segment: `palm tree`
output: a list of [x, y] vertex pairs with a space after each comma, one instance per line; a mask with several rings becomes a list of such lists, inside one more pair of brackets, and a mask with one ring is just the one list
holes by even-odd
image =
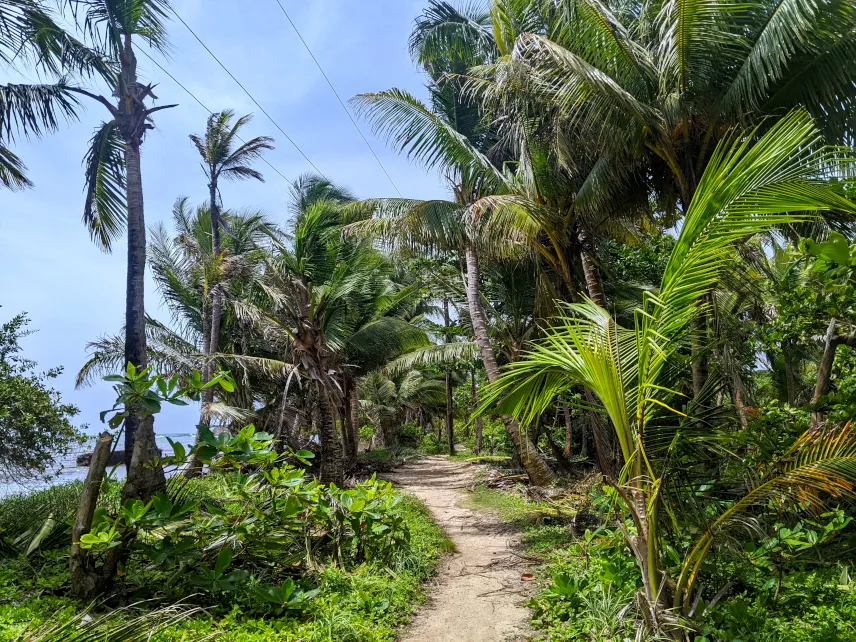
[[[568, 305], [567, 315], [519, 362], [512, 365], [486, 398], [485, 407], [501, 399], [501, 408], [525, 422], [535, 421], [561, 395], [582, 384], [603, 404], [622, 454], [621, 473], [611, 481], [635, 524], [635, 533], [626, 533], [627, 543], [642, 572], [643, 589], [640, 602], [648, 607], [650, 624], [679, 636], [668, 611], [674, 604], [687, 607], [699, 565], [712, 543], [712, 538], [744, 508], [756, 504], [757, 496], [794, 498], [798, 485], [839, 494], [854, 487], [839, 480], [853, 481], [853, 441], [848, 430], [822, 447], [816, 437], [804, 437], [788, 460], [796, 463], [772, 477], [776, 478], [712, 526], [687, 559], [673, 595], [660, 558], [660, 512], [669, 508], [669, 435], [663, 431], [686, 429], [700, 410], [692, 401], [681, 410], [675, 408], [674, 359], [691, 340], [691, 324], [704, 308], [702, 303], [734, 256], [734, 241], [767, 231], [777, 225], [804, 221], [822, 211], [856, 212], [856, 207], [826, 181], [835, 164], [835, 151], [825, 147], [808, 114], [798, 111], [782, 119], [761, 136], [756, 130], [718, 144], [695, 193], [657, 293], [646, 293], [633, 330], [620, 327], [607, 311], [592, 302]], [[675, 428], [674, 417], [682, 417]]]
[[[168, 0], [88, 0], [81, 2], [86, 33], [115, 69], [108, 81], [109, 98], [78, 87], [67, 87], [68, 91], [91, 98], [107, 109], [111, 118], [96, 129], [85, 159], [86, 199], [83, 218], [95, 243], [105, 251], [111, 251], [113, 242], [123, 230], [127, 232], [128, 242], [124, 361], [140, 369], [147, 365], [145, 299], [146, 235], [141, 162], [141, 148], [146, 132], [152, 128], [151, 115], [176, 105], [147, 106], [145, 101], [156, 98], [153, 85], [140, 84], [137, 74], [137, 60], [134, 49], [135, 36], [144, 38], [150, 46], [163, 51], [167, 46], [165, 20], [170, 6]], [[157, 457], [152, 418], [142, 421], [134, 415], [125, 421], [125, 460], [128, 472], [125, 492], [129, 496], [149, 496], [154, 489], [164, 487], [163, 470], [144, 464]], [[136, 443], [140, 440], [139, 457], [134, 458]]]
[[391, 264], [368, 241], [342, 238], [341, 227], [348, 220], [342, 204], [351, 198], [346, 191], [316, 177], [304, 177], [295, 184], [292, 207], [296, 214], [287, 242], [281, 242], [268, 260], [258, 299], [252, 302], [235, 302], [238, 313], [258, 327], [276, 358], [266, 358], [264, 363], [290, 373], [280, 402], [285, 407], [292, 378], [301, 381], [311, 407], [321, 452], [321, 481], [340, 484], [344, 480], [345, 462], [342, 442], [336, 433], [336, 419], [343, 417], [343, 442], [353, 450], [345, 411], [346, 391], [352, 388], [345, 379], [354, 380], [358, 373], [380, 367], [389, 359], [428, 343], [425, 333], [399, 316], [398, 311], [413, 295], [413, 291], [397, 287], [390, 282]]
[[[273, 139], [269, 137], [257, 137], [239, 145], [240, 132], [252, 119], [252, 115], [245, 115], [233, 123], [234, 113], [231, 109], [209, 115], [204, 139], [195, 134], [189, 136], [202, 157], [204, 173], [208, 180], [211, 227], [211, 248], [216, 267], [222, 260], [220, 229], [222, 224], [218, 202], [219, 180], [244, 180], [253, 179], [264, 182], [263, 175], [251, 167], [250, 163], [261, 158], [265, 151], [273, 150]], [[223, 295], [216, 280], [211, 280], [211, 301], [204, 304], [203, 309], [210, 310], [210, 317], [203, 318], [203, 326], [210, 326], [210, 331], [203, 330], [203, 353], [209, 355], [219, 353], [223, 305]], [[210, 422], [210, 409], [214, 395], [213, 388], [203, 392], [200, 424], [208, 426]], [[211, 375], [211, 364], [206, 362], [203, 366], [203, 380], [207, 381]]]
[[445, 384], [437, 378], [433, 378], [418, 370], [411, 370], [397, 376], [387, 376], [377, 370], [360, 379], [358, 388], [360, 407], [373, 424], [376, 430], [375, 437], [379, 436], [381, 445], [391, 446], [390, 430], [393, 423], [403, 423], [406, 411], [416, 412], [425, 407], [438, 407], [446, 402]]
[[[61, 28], [56, 22], [53, 13], [42, 4], [33, 0], [0, 0], [0, 67], [11, 70], [23, 65], [52, 76], [67, 74], [110, 76], [110, 66], [99, 54]], [[63, 77], [54, 84], [0, 84], [0, 186], [12, 189], [31, 187], [32, 183], [26, 176], [24, 163], [6, 145], [4, 141], [14, 142], [16, 135], [37, 136], [57, 129], [61, 121], [76, 118], [80, 105], [71, 90], [67, 79]]]

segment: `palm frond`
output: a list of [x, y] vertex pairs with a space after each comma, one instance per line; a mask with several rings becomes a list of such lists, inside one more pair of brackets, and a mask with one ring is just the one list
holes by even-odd
[[351, 101], [358, 115], [365, 116], [372, 124], [374, 133], [385, 137], [389, 144], [429, 169], [463, 167], [479, 176], [490, 185], [501, 187], [506, 180], [503, 174], [462, 134], [450, 123], [441, 118], [424, 104], [408, 92], [398, 89], [391, 89], [382, 92], [358, 95]]
[[86, 199], [83, 220], [90, 232], [91, 238], [100, 249], [109, 252], [115, 239], [123, 233], [127, 217], [125, 181], [124, 145], [115, 120], [100, 125], [90, 141], [89, 148], [84, 159]]
[[453, 342], [427, 346], [400, 356], [386, 364], [383, 371], [392, 376], [408, 372], [421, 366], [431, 366], [452, 364], [461, 360], [471, 360], [476, 358], [478, 354], [478, 345], [474, 342]]

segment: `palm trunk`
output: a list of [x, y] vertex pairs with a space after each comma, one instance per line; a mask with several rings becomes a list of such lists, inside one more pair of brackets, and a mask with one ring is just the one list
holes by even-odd
[[572, 423], [570, 410], [567, 404], [563, 404], [563, 411], [565, 426], [565, 439], [564, 456], [569, 459], [572, 455], [572, 447], [573, 443], [572, 428]]
[[355, 383], [352, 382], [348, 398], [350, 419], [352, 434], [351, 444], [353, 449], [350, 457], [355, 463], [358, 457], [360, 434], [360, 411], [359, 400]]
[[[487, 374], [488, 380], [492, 383], [499, 379], [500, 373], [498, 364], [488, 336], [486, 318], [482, 306], [480, 293], [478, 257], [473, 247], [469, 245], [466, 249], [466, 273], [465, 286], [473, 330]], [[532, 484], [538, 486], [548, 485], [556, 478], [540, 454], [516, 421], [506, 417], [503, 421], [516, 452]]]
[[[449, 455], [455, 456], [454, 414], [453, 385], [451, 368], [449, 367], [446, 372], [445, 379], [446, 407], [446, 428], [448, 441]], [[448, 329], [450, 325], [449, 303], [448, 299], [444, 299], [444, 326], [447, 330], [445, 334], [445, 342], [449, 343], [451, 339]]]
[[445, 419], [449, 453], [452, 457], [455, 455], [454, 413], [453, 398], [453, 388], [452, 373], [447, 370], [445, 378], [446, 402], [446, 417]]
[[335, 424], [336, 410], [335, 405], [330, 398], [329, 392], [319, 384], [318, 389], [318, 403], [317, 426], [321, 447], [321, 464], [320, 481], [327, 484], [334, 483], [340, 487], [344, 481], [344, 472], [342, 446], [336, 433]]
[[[203, 352], [205, 360], [202, 370], [202, 380], [207, 383], [213, 375], [214, 367], [210, 356], [219, 352], [219, 342], [223, 303], [216, 279], [214, 283], [208, 283], [207, 292], [203, 292]], [[219, 262], [221, 246], [219, 224], [219, 211], [216, 199], [217, 189], [216, 177], [209, 183], [210, 193], [210, 212], [212, 236], [212, 258], [216, 267]], [[202, 391], [199, 425], [210, 427], [211, 421], [211, 409], [214, 399], [214, 389], [210, 388]], [[191, 477], [198, 476], [202, 471], [202, 464], [194, 454], [186, 470], [186, 476]], [[205, 311], [210, 314], [210, 323], [206, 325]], [[197, 430], [196, 444], [201, 436]]]
[[587, 232], [581, 231], [578, 236], [581, 246], [580, 257], [587, 289], [589, 296], [593, 302], [601, 307], [606, 307], [607, 301], [599, 268], [589, 245], [590, 240]]
[[349, 470], [353, 467], [356, 461], [354, 444], [353, 443], [354, 434], [350, 400], [352, 383], [349, 376], [345, 376], [343, 382], [344, 398], [341, 403], [340, 416], [341, 432], [345, 464], [345, 468]]
[[[475, 441], [474, 450], [475, 454], [480, 454], [483, 446], [483, 422], [481, 416], [480, 416], [475, 419]], [[472, 404], [474, 409], [477, 409], [479, 405], [478, 391], [476, 377], [476, 371], [474, 367], [471, 374], [472, 396]]]
[[[125, 362], [133, 364], [139, 371], [147, 366], [145, 320], [145, 300], [146, 236], [141, 169], [140, 146], [139, 140], [126, 141], [125, 149], [126, 175], [128, 253], [127, 257]], [[126, 469], [130, 471], [135, 444], [140, 423], [140, 418], [131, 415], [125, 422], [125, 459]]]

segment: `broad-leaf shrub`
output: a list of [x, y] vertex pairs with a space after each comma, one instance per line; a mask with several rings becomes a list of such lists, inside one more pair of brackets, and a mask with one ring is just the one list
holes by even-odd
[[[153, 574], [164, 577], [163, 591], [178, 595], [203, 591], [216, 599], [225, 594], [242, 596], [253, 610], [300, 610], [316, 595], [310, 579], [323, 565], [334, 564], [346, 570], [368, 561], [389, 561], [396, 548], [410, 539], [400, 502], [402, 497], [393, 492], [391, 484], [373, 478], [348, 490], [318, 483], [302, 469], [314, 455], [307, 451], [288, 453], [284, 462], [272, 447], [272, 437], [249, 426], [234, 435], [215, 435], [203, 427], [196, 453], [211, 469], [205, 493], [182, 492], [182, 482], [173, 483], [173, 497], [158, 493], [149, 503], [131, 499], [116, 509], [99, 507], [91, 531], [80, 539], [83, 546], [99, 554], [130, 540], [131, 562], [149, 576]], [[182, 466], [191, 450], [175, 444], [174, 455], [163, 460], [164, 465]]]

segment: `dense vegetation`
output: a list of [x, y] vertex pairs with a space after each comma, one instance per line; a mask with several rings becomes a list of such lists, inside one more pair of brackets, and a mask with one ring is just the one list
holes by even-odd
[[[140, 153], [154, 113], [152, 88], [137, 79], [136, 41], [167, 50], [169, 0], [71, 0], [54, 9], [37, 0], [0, 0], [0, 65], [24, 67], [55, 83], [0, 86], [0, 184], [11, 189], [30, 187], [22, 161], [11, 151], [17, 136], [44, 135], [92, 99], [109, 111], [86, 152], [84, 221], [95, 243], [107, 251], [126, 233], [128, 253], [125, 327], [94, 342], [78, 384], [109, 380], [117, 393], [84, 483], [0, 503], [3, 606], [9, 639], [68, 639], [70, 629], [110, 630], [118, 641], [158, 631], [163, 640], [201, 638], [212, 629], [236, 638], [392, 640], [445, 544], [420, 507], [370, 475], [407, 450], [454, 453], [462, 441], [475, 454], [506, 458], [537, 490], [552, 525], [531, 527], [530, 546], [542, 558], [545, 587], [532, 603], [536, 625], [556, 640], [854, 640], [851, 569], [854, 541], [856, 322], [856, 240], [852, 142], [856, 70], [856, 8], [850, 0], [674, 0], [667, 2], [500, 0], [463, 6], [428, 0], [408, 41], [414, 61], [426, 75], [428, 101], [395, 88], [355, 96], [350, 105], [398, 152], [448, 180], [449, 200], [359, 198], [325, 178], [308, 174], [293, 181], [287, 226], [219, 198], [220, 180], [263, 180], [256, 166], [275, 141], [239, 137], [249, 119], [224, 108], [190, 139], [202, 158], [208, 202], [177, 199], [172, 226], [146, 227]], [[44, 472], [75, 436], [68, 407], [18, 352], [22, 315], [0, 332], [0, 455], [23, 470]], [[157, 452], [156, 417], [164, 404], [200, 403], [196, 442]], [[147, 265], [173, 317], [168, 325], [145, 316]], [[543, 508], [487, 489], [478, 498], [525, 515]], [[121, 432], [127, 481], [113, 481], [106, 462]], [[99, 602], [98, 618], [83, 617], [93, 599]], [[205, 614], [183, 605], [191, 594]]]

